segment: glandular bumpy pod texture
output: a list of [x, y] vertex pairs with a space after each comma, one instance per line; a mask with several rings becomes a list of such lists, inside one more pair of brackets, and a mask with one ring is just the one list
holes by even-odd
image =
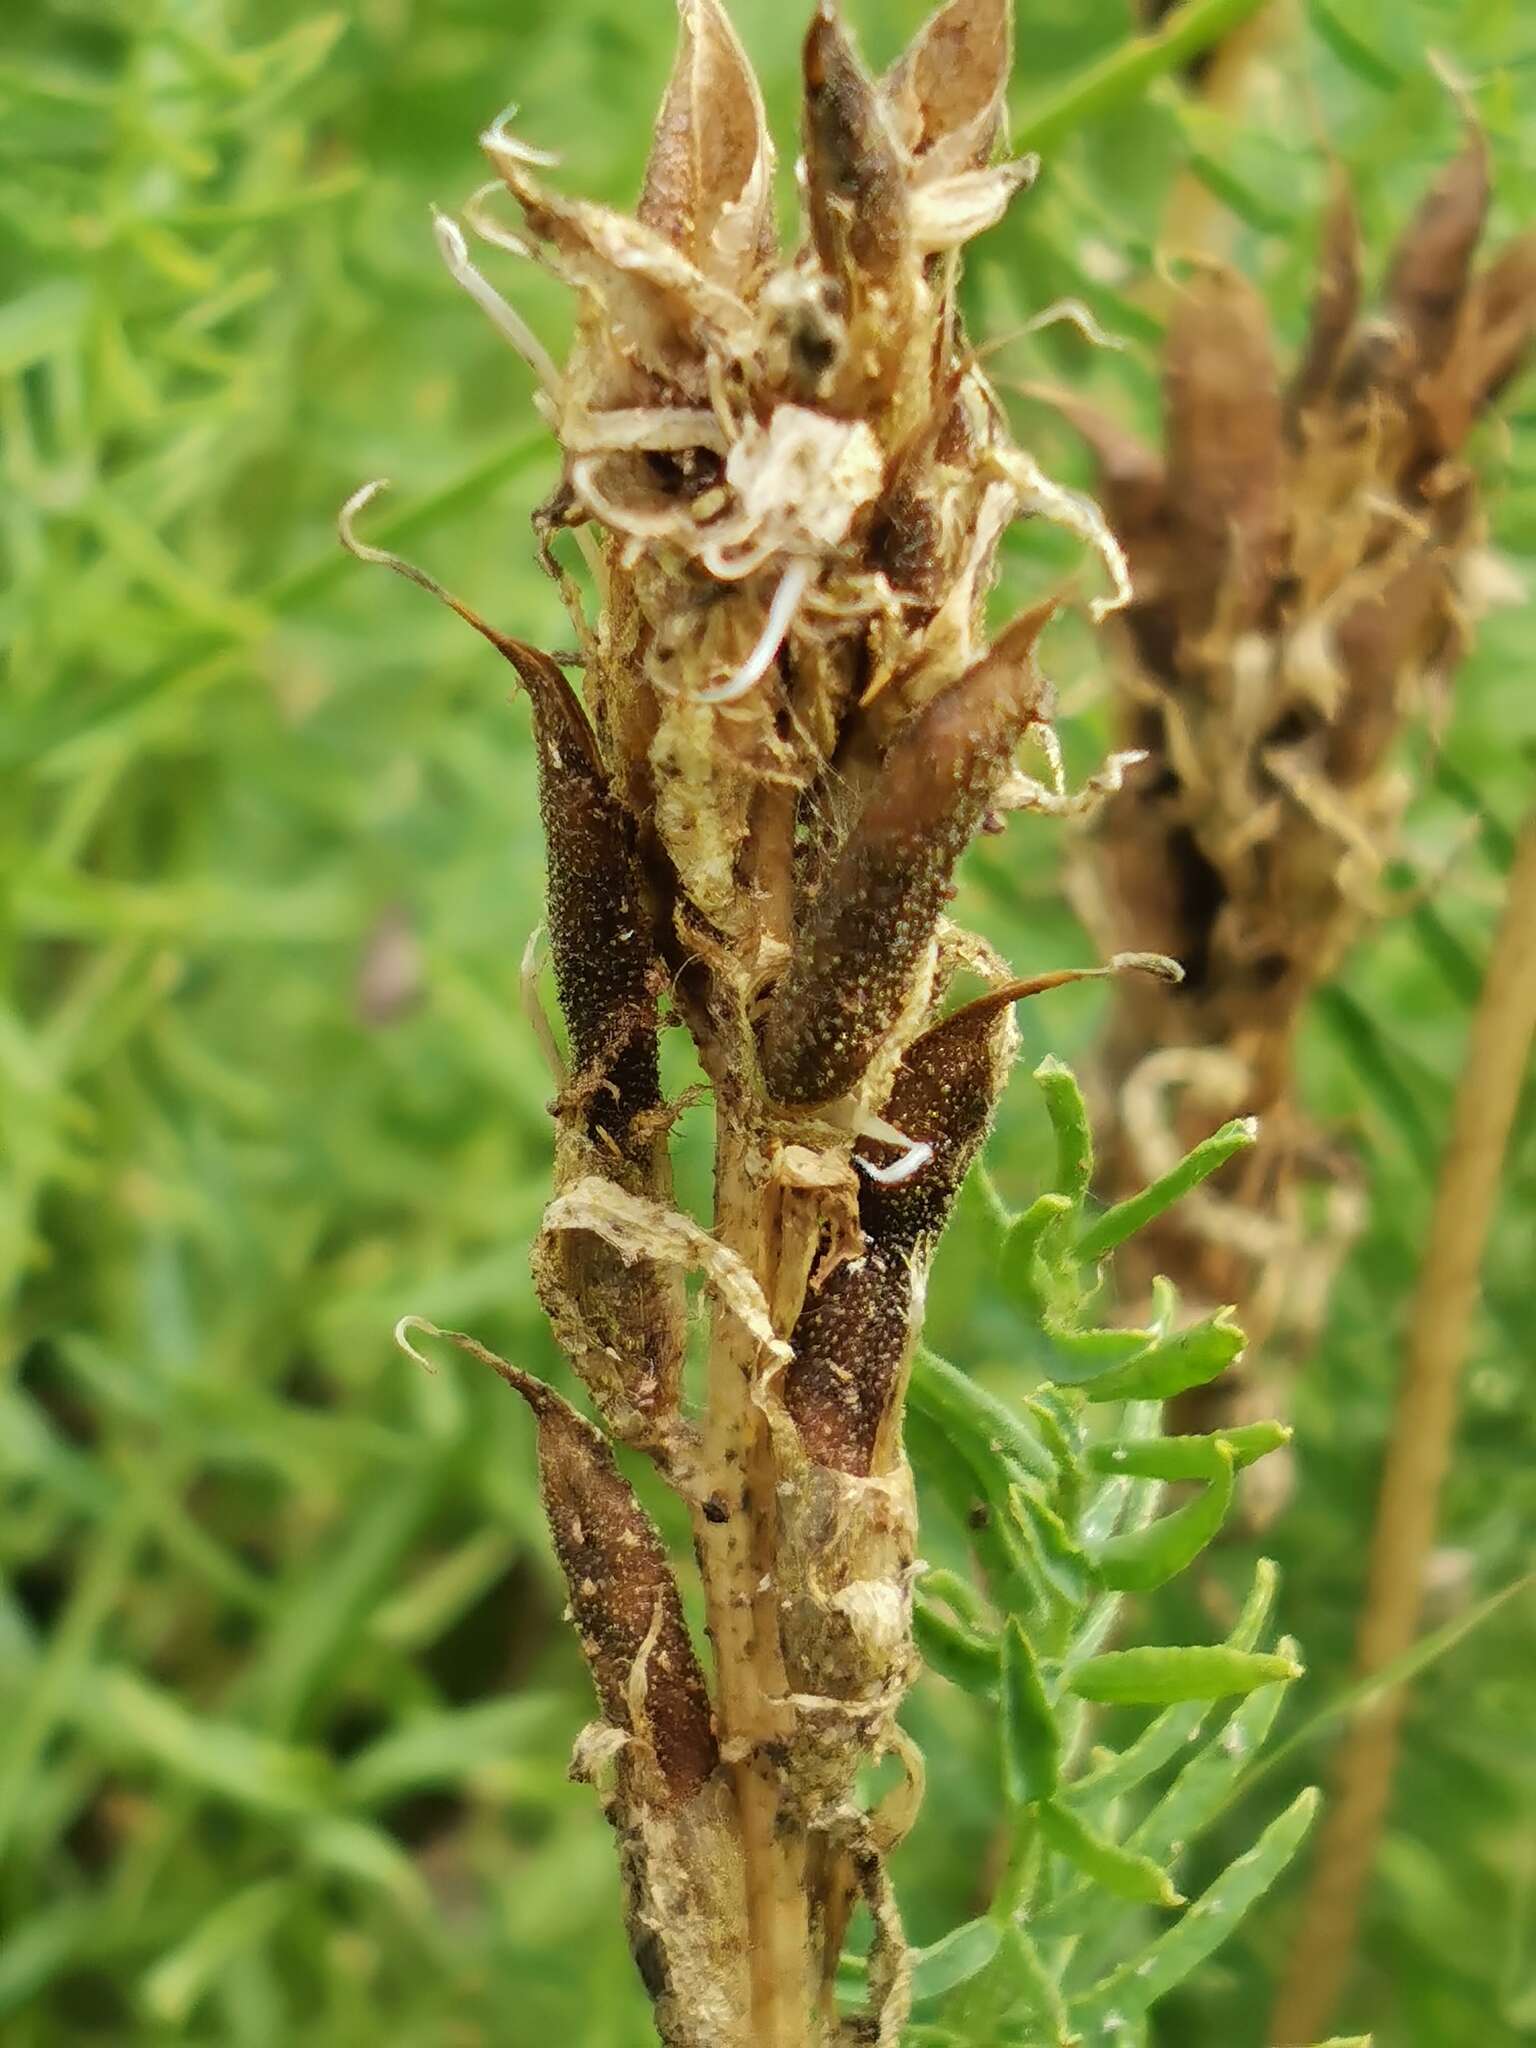
[[[1259, 1114], [1261, 1141], [1205, 1195], [1136, 1240], [1125, 1275], [1169, 1273], [1192, 1304], [1236, 1301], [1251, 1339], [1282, 1332], [1288, 1310], [1317, 1296], [1298, 1281], [1300, 1186], [1322, 1149], [1292, 1100], [1294, 1034], [1308, 998], [1336, 968], [1372, 911], [1412, 784], [1394, 750], [1402, 732], [1446, 697], [1478, 613], [1496, 588], [1475, 478], [1462, 453], [1470, 431], [1526, 360], [1536, 325], [1536, 237], [1517, 239], [1480, 270], [1476, 258], [1490, 199], [1486, 143], [1472, 131], [1405, 231], [1388, 265], [1379, 312], [1368, 312], [1354, 199], [1341, 176], [1325, 220], [1311, 328], [1289, 377], [1278, 362], [1262, 297], [1249, 282], [1218, 264], [1201, 264], [1177, 298], [1167, 338], [1164, 448], [1159, 452], [1069, 398], [1061, 406], [1097, 453], [1103, 503], [1132, 567], [1136, 598], [1120, 620], [1119, 709], [1124, 742], [1151, 756], [1104, 812], [1088, 893], [1104, 941], [1156, 947], [1185, 965], [1181, 987], [1125, 981], [1116, 992], [1102, 1138], [1106, 1193], [1121, 1194], [1177, 1154], [1183, 1137], [1218, 1114]], [[1203, 1414], [1244, 1398], [1240, 1381], [1204, 1397]]]
[[[546, 159], [497, 124], [483, 142], [520, 215], [515, 244], [569, 284], [579, 306], [574, 350], [558, 372], [471, 262], [457, 228], [438, 225], [453, 271], [537, 366], [563, 470], [536, 523], [547, 551], [573, 530], [595, 584], [587, 604], [565, 574], [580, 649], [580, 699], [549, 657], [498, 639], [531, 694], [549, 860], [548, 936], [570, 1052], [556, 1101], [555, 1197], [534, 1257], [541, 1297], [609, 1432], [648, 1454], [691, 1507], [715, 1671], [707, 1695], [661, 1550], [597, 1432], [510, 1367], [506, 1375], [537, 1411], [546, 1504], [602, 1714], [580, 1749], [621, 1839], [634, 1949], [668, 2048], [811, 2048], [899, 2041], [907, 2008], [905, 1945], [883, 1866], [911, 1797], [869, 1814], [856, 1797], [859, 1767], [901, 1744], [894, 1717], [910, 1678], [914, 1511], [899, 1418], [927, 1264], [1012, 1060], [1011, 985], [945, 1016], [957, 964], [1007, 973], [943, 919], [957, 865], [1050, 703], [1034, 657], [1049, 605], [991, 637], [985, 615], [1000, 539], [1015, 518], [1054, 516], [1097, 544], [1118, 587], [1124, 567], [1092, 507], [1055, 489], [1019, 448], [960, 328], [958, 253], [1032, 178], [1032, 163], [997, 163], [1011, 48], [1008, 0], [957, 0], [940, 10], [887, 80], [870, 76], [830, 0], [816, 8], [804, 47], [803, 241], [784, 253], [775, 224], [775, 163], [756, 82], [719, 0], [680, 0], [681, 45], [633, 218], [557, 190]], [[674, 1210], [656, 1035], [670, 1021], [691, 1030], [713, 1095], [718, 1144], [710, 1228]], [[686, 1268], [700, 1270], [713, 1317], [703, 1414], [682, 1409]], [[863, 2011], [840, 2015], [833, 1978], [845, 1922], [860, 1899], [874, 1922]]]

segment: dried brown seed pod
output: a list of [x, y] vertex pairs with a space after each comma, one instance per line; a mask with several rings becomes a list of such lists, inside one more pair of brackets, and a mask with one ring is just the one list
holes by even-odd
[[672, 78], [663, 102], [637, 214], [638, 221], [664, 235], [705, 273], [736, 290], [747, 290], [774, 254], [773, 189], [774, 157], [757, 82], [720, 0], [680, 0], [681, 36]]
[[[903, 1180], [862, 1179], [858, 1208], [865, 1255], [839, 1264], [810, 1292], [791, 1338], [794, 1357], [784, 1376], [784, 1401], [812, 1461], [858, 1476], [883, 1471], [888, 1463], [909, 1353], [920, 1320], [922, 1275], [987, 1134], [1008, 1076], [1014, 1041], [1007, 1015], [1017, 1001], [1085, 977], [1072, 970], [1007, 983], [968, 1004], [922, 1034], [904, 1053], [881, 1117], [914, 1144], [931, 1147], [931, 1158]], [[866, 1165], [892, 1149], [868, 1137], [860, 1142]]]
[[1001, 134], [1012, 55], [1012, 10], [1007, 0], [950, 0], [925, 25], [885, 82], [885, 95], [902, 141], [927, 177], [948, 176], [979, 168], [988, 162]]
[[1386, 304], [1411, 339], [1417, 364], [1426, 373], [1438, 368], [1453, 340], [1492, 197], [1487, 143], [1480, 129], [1471, 126], [1460, 153], [1434, 182], [1393, 254], [1385, 290]]
[[606, 1723], [638, 1739], [654, 1756], [665, 1805], [683, 1802], [699, 1790], [715, 1771], [719, 1756], [707, 1686], [687, 1628], [674, 1575], [657, 1531], [622, 1474], [602, 1433], [545, 1384], [486, 1349], [471, 1337], [407, 1317], [396, 1336], [416, 1356], [408, 1338], [415, 1331], [451, 1342], [486, 1364], [524, 1399], [535, 1417], [541, 1494], [556, 1554], [569, 1589], [571, 1610]]
[[897, 1020], [936, 927], [957, 863], [1005, 778], [1021, 734], [1048, 714], [1048, 691], [1032, 655], [1055, 604], [1046, 604], [1014, 623], [971, 670], [909, 721], [888, 750], [873, 789], [812, 906], [791, 963], [770, 1004], [762, 1035], [762, 1071], [769, 1095], [785, 1105], [822, 1103], [852, 1092]]
[[882, 93], [861, 63], [832, 0], [823, 0], [813, 19], [804, 49], [806, 195], [813, 240], [824, 268], [845, 287], [852, 309], [871, 286], [886, 286], [906, 265], [910, 249], [910, 210], [903, 156]]

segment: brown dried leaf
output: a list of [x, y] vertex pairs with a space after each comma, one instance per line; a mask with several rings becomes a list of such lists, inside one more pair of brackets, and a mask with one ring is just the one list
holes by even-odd
[[983, 166], [991, 156], [1002, 128], [1012, 56], [1012, 0], [949, 0], [920, 31], [885, 81], [884, 91], [902, 141], [919, 164], [921, 177], [944, 177]]
[[1473, 257], [1485, 223], [1491, 195], [1489, 156], [1485, 137], [1476, 126], [1469, 126], [1462, 151], [1434, 182], [1392, 256], [1385, 291], [1386, 303], [1412, 340], [1420, 371], [1433, 371], [1441, 364], [1455, 334], [1458, 315], [1470, 281]]
[[494, 130], [486, 145], [492, 163], [522, 207], [529, 231], [558, 275], [583, 295], [589, 315], [582, 334], [589, 363], [573, 365], [573, 383], [583, 388], [589, 376], [595, 391], [577, 388], [576, 399], [632, 403], [631, 397], [606, 397], [615, 368], [626, 363], [689, 392], [705, 395], [704, 361], [709, 353], [743, 351], [749, 343], [750, 318], [738, 297], [706, 274], [660, 231], [606, 208], [554, 194], [537, 181], [519, 156], [495, 145]]
[[672, 242], [705, 273], [744, 295], [772, 257], [774, 246], [773, 191], [774, 154], [757, 80], [720, 0], [679, 0], [680, 42], [673, 74], [662, 106], [637, 218]]

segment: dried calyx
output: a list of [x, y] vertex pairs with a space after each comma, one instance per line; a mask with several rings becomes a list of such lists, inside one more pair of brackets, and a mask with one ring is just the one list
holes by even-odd
[[[1353, 195], [1341, 174], [1325, 219], [1311, 328], [1289, 378], [1277, 361], [1263, 299], [1245, 279], [1210, 261], [1197, 265], [1178, 296], [1167, 339], [1164, 449], [1156, 450], [1068, 395], [1056, 400], [1098, 458], [1102, 501], [1133, 569], [1136, 597], [1119, 622], [1118, 694], [1124, 740], [1150, 758], [1107, 807], [1085, 893], [1101, 941], [1157, 945], [1187, 965], [1181, 990], [1127, 984], [1115, 1002], [1104, 1123], [1106, 1193], [1136, 1185], [1217, 1114], [1260, 1113], [1265, 1136], [1213, 1189], [1141, 1238], [1130, 1254], [1145, 1273], [1169, 1273], [1191, 1304], [1236, 1301], [1251, 1339], [1283, 1332], [1288, 1314], [1321, 1298], [1299, 1236], [1302, 1185], [1323, 1163], [1291, 1099], [1293, 1037], [1308, 996], [1332, 973], [1385, 893], [1381, 879], [1412, 784], [1394, 754], [1404, 727], [1442, 704], [1480, 612], [1497, 589], [1474, 477], [1462, 458], [1469, 433], [1527, 359], [1536, 323], [1536, 238], [1528, 234], [1476, 266], [1490, 198], [1486, 143], [1472, 130], [1404, 233], [1389, 263], [1379, 313], [1368, 312]], [[1224, 1404], [1245, 1398], [1238, 1380], [1206, 1398]]]
[[[576, 344], [559, 372], [493, 290], [449, 221], [437, 229], [453, 274], [534, 366], [564, 469], [537, 522], [547, 559], [573, 529], [599, 584], [595, 625], [562, 571], [583, 655], [580, 701], [552, 660], [474, 620], [516, 670], [531, 701], [549, 865], [548, 938], [570, 1048], [556, 1113], [555, 1194], [534, 1257], [541, 1297], [608, 1433], [650, 1455], [692, 1508], [715, 1671], [707, 1697], [656, 1536], [598, 1433], [514, 1368], [500, 1368], [537, 1413], [546, 1502], [603, 1714], [579, 1750], [620, 1836], [634, 1948], [668, 2048], [815, 2048], [899, 2039], [907, 2005], [905, 1949], [883, 1862], [914, 1800], [866, 1812], [855, 1795], [858, 1766], [902, 1745], [893, 1718], [912, 1673], [913, 1507], [899, 1418], [927, 1262], [1004, 1084], [1014, 1048], [1010, 1005], [1034, 986], [1010, 982], [946, 1016], [954, 968], [990, 957], [942, 920], [958, 860], [984, 819], [1009, 807], [1018, 741], [1045, 732], [1051, 703], [1034, 656], [1050, 605], [989, 638], [984, 614], [1003, 531], [1020, 516], [1059, 519], [1100, 553], [1116, 604], [1128, 594], [1123, 558], [1093, 506], [1054, 487], [1020, 448], [962, 332], [955, 297], [959, 252], [1032, 178], [1032, 162], [997, 163], [1010, 55], [1008, 0], [951, 0], [883, 82], [866, 72], [833, 5], [818, 6], [804, 47], [803, 246], [781, 255], [773, 214], [774, 159], [756, 83], [719, 0], [680, 0], [681, 45], [634, 217], [564, 195], [504, 119], [483, 137], [490, 163], [522, 214], [515, 236], [469, 216], [567, 281], [579, 300]], [[664, 1001], [694, 1035], [717, 1113], [716, 1211], [710, 1232], [673, 1209], [656, 1039]], [[704, 1414], [682, 1412], [686, 1269], [701, 1271], [713, 1316]], [[864, 2011], [840, 2018], [833, 1981], [844, 1925], [860, 1900], [874, 1921]]]

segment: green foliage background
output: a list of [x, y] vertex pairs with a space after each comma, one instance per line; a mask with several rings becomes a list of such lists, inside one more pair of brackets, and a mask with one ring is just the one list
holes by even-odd
[[[426, 215], [479, 182], [475, 133], [511, 97], [583, 190], [621, 200], [635, 187], [674, 31], [666, 0], [365, 0], [331, 15], [275, 0], [10, 0], [0, 27], [0, 778], [0, 1319], [0, 2038], [19, 2048], [85, 2043], [642, 2047], [650, 2035], [619, 1932], [608, 1834], [562, 1764], [587, 1697], [535, 1509], [525, 1419], [494, 1383], [407, 1368], [388, 1341], [404, 1311], [464, 1327], [558, 1376], [525, 1273], [547, 1167], [546, 1085], [516, 1000], [520, 952], [539, 915], [539, 858], [526, 728], [492, 656], [413, 592], [338, 555], [333, 508], [364, 477], [399, 479], [375, 520], [511, 629], [560, 643], [565, 622], [531, 560], [526, 517], [555, 474], [524, 372], [440, 271]], [[1378, 239], [1454, 144], [1456, 115], [1427, 51], [1471, 77], [1498, 159], [1502, 226], [1536, 212], [1535, 29], [1519, 0], [1314, 1], [1287, 21], [1283, 76], [1236, 126], [1161, 84], [1087, 108], [972, 272], [973, 325], [998, 336], [1071, 291], [1132, 345], [1111, 358], [1058, 329], [1012, 352], [1019, 373], [1081, 377], [1150, 416], [1156, 329], [1135, 300], [1173, 175], [1189, 164], [1217, 191], [1288, 335], [1300, 324], [1327, 137], [1356, 174]], [[1300, 1495], [1271, 1542], [1287, 1574], [1282, 1613], [1312, 1664], [1286, 1726], [1338, 1693], [1399, 1338], [1467, 1015], [1536, 754], [1535, 626], [1528, 606], [1489, 621], [1413, 818], [1410, 855], [1433, 891], [1369, 942], [1311, 1021], [1307, 1091], [1360, 1155], [1375, 1195], [1300, 1400]], [[1536, 2032], [1536, 1768], [1529, 1733], [1536, 1613], [1523, 1596], [1438, 1661], [1419, 1684], [1351, 2014], [1387, 2048], [1504, 2048]], [[1435, 1618], [1447, 1620], [1526, 1570], [1536, 1491], [1528, 1376], [1536, 1118], [1516, 1141], [1450, 1495]], [[916, 1702], [935, 1789], [899, 1872], [915, 1936], [931, 1941], [966, 1914], [998, 1800], [987, 1731], [969, 1702], [930, 1679]], [[1060, 831], [1025, 819], [971, 861], [963, 906], [1025, 970], [1085, 957], [1060, 891]], [[1163, 2018], [1167, 2043], [1255, 2048], [1288, 1909], [1283, 1895]], [[1129, 33], [1123, 0], [1022, 0], [1016, 106], [1022, 117]], [[1536, 566], [1536, 402], [1528, 383], [1481, 445], [1501, 545]], [[934, 1341], [1006, 1372], [1011, 1326], [959, 1226], [933, 1284]], [[1069, 629], [1054, 648], [1079, 768], [1103, 746], [1100, 664]], [[736, 8], [787, 135], [799, 23], [770, 0]], [[1020, 1204], [1041, 1184], [1045, 1119], [1021, 1086], [995, 1148], [998, 1182]], [[1321, 1762], [1314, 1734], [1242, 1800], [1212, 1857], [1242, 1845]], [[1026, 1055], [1087, 1050], [1097, 998], [1076, 990], [1028, 1010]], [[922, 10], [866, 0], [852, 10], [882, 57]], [[1037, 589], [1061, 552], [1023, 534], [1009, 559], [1009, 594]], [[566, 313], [547, 285], [496, 273], [552, 340]], [[1216, 1633], [1189, 1594], [1163, 1601], [1148, 1630]], [[1039, 423], [1041, 455], [1065, 470], [1072, 454]], [[697, 1186], [705, 1131], [684, 1137]]]

